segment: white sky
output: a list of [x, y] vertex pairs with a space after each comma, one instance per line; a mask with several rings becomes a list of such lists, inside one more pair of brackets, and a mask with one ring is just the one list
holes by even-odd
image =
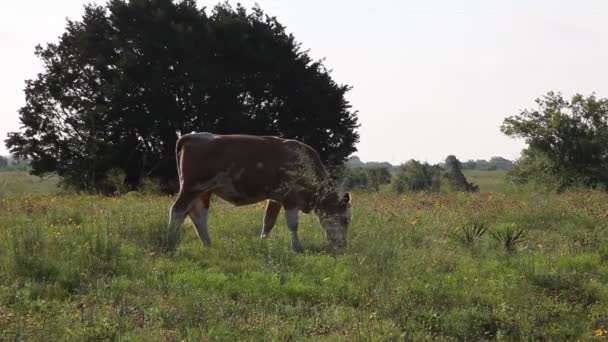
[[[361, 139], [357, 153], [363, 161], [382, 160], [398, 163], [412, 158], [432, 162], [443, 160], [450, 153], [462, 160], [500, 156], [516, 158], [524, 144], [503, 136], [498, 129], [504, 117], [534, 105], [534, 99], [550, 90], [561, 91], [568, 96], [576, 92], [608, 97], [608, 1], [511, 0], [507, 1], [471, 0], [466, 1], [392, 0], [361, 1], [311, 0], [306, 1], [242, 0], [245, 6], [250, 7], [256, 2], [269, 14], [277, 17], [315, 59], [322, 58], [337, 82], [354, 86], [348, 97], [359, 114]], [[0, 140], [5, 140], [7, 132], [19, 129], [17, 110], [24, 104], [24, 81], [42, 71], [41, 62], [32, 54], [36, 43], [55, 42], [65, 27], [65, 18], [80, 19], [84, 3], [106, 3], [98, 0], [25, 1], [1, 1], [0, 6], [0, 41], [3, 51], [0, 55]], [[210, 8], [216, 1], [198, 1]], [[4, 144], [0, 143], [0, 154], [7, 154]]]

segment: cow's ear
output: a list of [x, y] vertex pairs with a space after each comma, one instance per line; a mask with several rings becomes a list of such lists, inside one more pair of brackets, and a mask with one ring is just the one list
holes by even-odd
[[347, 205], [350, 206], [352, 202], [352, 198], [351, 194], [347, 192], [347, 193], [344, 194], [342, 198], [342, 202]]

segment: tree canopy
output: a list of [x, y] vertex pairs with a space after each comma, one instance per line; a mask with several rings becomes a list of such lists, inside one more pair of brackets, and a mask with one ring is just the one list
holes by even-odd
[[274, 135], [301, 140], [315, 148], [330, 167], [340, 166], [355, 149], [358, 139], [356, 114], [345, 97], [351, 86], [336, 83], [321, 61], [314, 61], [278, 20], [266, 15], [258, 6], [249, 11], [239, 5], [235, 9], [226, 3], [219, 4], [209, 11], [197, 8], [195, 0], [168, 0], [111, 0], [104, 6], [87, 5], [80, 21], [68, 21], [66, 30], [58, 42], [36, 47], [35, 53], [43, 62], [45, 71], [26, 83], [26, 104], [19, 112], [24, 131], [10, 133], [6, 143], [12, 155], [30, 159], [33, 174], [57, 173], [75, 188], [103, 191], [104, 178], [111, 169], [124, 170], [128, 186], [135, 187], [146, 177], [158, 178], [167, 186], [176, 178], [174, 151], [175, 143], [180, 134], [196, 131], [207, 131], [220, 134], [240, 133]]
[[536, 100], [537, 108], [524, 110], [517, 115], [506, 118], [501, 128], [502, 132], [511, 137], [523, 138], [528, 144], [511, 175], [513, 179], [519, 182], [534, 180], [544, 183], [551, 182], [558, 190], [575, 185], [608, 188], [608, 99], [597, 99], [594, 95], [586, 97], [578, 94], [567, 100], [559, 93], [550, 92], [544, 96]]

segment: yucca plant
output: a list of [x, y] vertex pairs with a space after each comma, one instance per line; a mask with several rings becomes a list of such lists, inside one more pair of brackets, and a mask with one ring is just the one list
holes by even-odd
[[482, 237], [487, 231], [489, 227], [486, 223], [480, 222], [475, 222], [461, 227], [460, 233], [451, 233], [452, 238], [466, 245], [473, 245], [474, 241]]
[[505, 249], [506, 251], [510, 253], [514, 252], [517, 245], [525, 240], [525, 233], [523, 229], [516, 229], [514, 225], [508, 225], [504, 228], [490, 233], [494, 239], [498, 241]]

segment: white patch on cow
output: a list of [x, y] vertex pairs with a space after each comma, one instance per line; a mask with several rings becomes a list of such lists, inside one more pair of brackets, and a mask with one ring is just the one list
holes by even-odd
[[256, 164], [256, 168], [261, 169], [264, 167], [263, 163], [261, 162], [259, 162]]

